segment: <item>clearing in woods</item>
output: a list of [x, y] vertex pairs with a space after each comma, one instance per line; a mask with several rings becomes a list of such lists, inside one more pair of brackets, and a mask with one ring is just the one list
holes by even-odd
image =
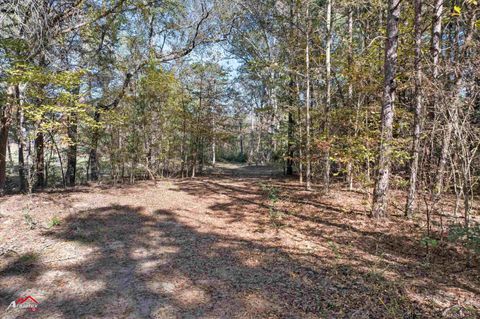
[[[350, 192], [337, 187], [328, 196], [315, 192], [305, 192], [295, 180], [285, 179], [269, 167], [224, 166], [209, 176], [193, 179], [143, 182], [115, 187], [98, 185], [65, 190], [5, 197], [0, 204], [0, 314], [5, 318], [29, 317], [42, 318], [433, 318], [475, 318], [480, 307], [480, 287], [478, 269], [465, 267], [466, 255], [442, 242], [429, 257], [421, 243], [425, 228], [421, 221], [409, 222], [397, 215], [379, 223], [366, 216], [370, 205], [369, 198], [360, 192]], [[39, 301], [38, 312], [31, 313], [23, 309], [5, 309], [18, 294], [30, 295]]]

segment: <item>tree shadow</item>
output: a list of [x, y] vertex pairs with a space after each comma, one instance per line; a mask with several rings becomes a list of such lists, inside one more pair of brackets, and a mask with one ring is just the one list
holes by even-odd
[[[363, 211], [347, 210], [321, 201], [310, 193], [305, 199], [303, 194], [294, 193], [291, 188], [282, 189], [282, 183], [273, 183], [285, 195], [287, 203], [300, 205], [299, 209], [286, 209], [281, 205], [277, 205], [275, 209], [285, 215], [288, 222], [293, 225], [294, 231], [305, 235], [309, 240], [325, 245], [335, 245], [348, 262], [365, 268], [384, 267], [397, 276], [413, 283], [419, 289], [433, 293], [443, 289], [460, 289], [480, 296], [480, 283], [477, 270], [465, 268], [468, 257], [465, 250], [457, 249], [443, 240], [438, 247], [430, 248], [427, 256], [426, 247], [422, 245], [422, 234], [415, 226], [397, 218], [393, 221], [394, 227], [374, 222]], [[236, 178], [234, 185], [226, 185], [224, 180], [210, 179], [198, 182], [182, 184], [180, 190], [195, 196], [214, 196], [219, 194], [225, 197], [222, 202], [210, 205], [209, 208], [232, 223], [241, 221], [250, 223], [261, 229], [271, 226], [270, 222], [260, 216], [266, 216], [270, 207], [264, 196], [259, 195], [258, 180], [254, 183], [250, 181]], [[302, 210], [305, 204], [313, 206], [315, 213]], [[469, 300], [480, 306], [480, 300]]]
[[[60, 228], [46, 232], [44, 236], [59, 239], [63, 242], [74, 244], [76, 257], [66, 262], [58, 262], [42, 267], [43, 276], [52, 271], [60, 272], [61, 276], [51, 283], [37, 277], [32, 279], [32, 285], [42, 285], [48, 290], [48, 296], [42, 300], [37, 318], [203, 318], [366, 318], [402, 317], [407, 318], [428, 317], [429, 310], [407, 298], [403, 287], [377, 273], [363, 270], [347, 265], [337, 265], [329, 259], [284, 249], [264, 243], [209, 231], [203, 232], [187, 224], [172, 211], [166, 210], [147, 212], [141, 207], [114, 205], [73, 214], [66, 218]], [[7, 300], [17, 297], [0, 290], [0, 294]]]
[[8, 262], [5, 266], [0, 269], [0, 278], [4, 278], [12, 276], [22, 276], [30, 280], [34, 280], [41, 272], [43, 268], [38, 262], [39, 255], [35, 253], [26, 253], [21, 255], [16, 256]]
[[[314, 198], [309, 198], [307, 202], [317, 210], [313, 212], [302, 211], [306, 201], [291, 188], [281, 189], [291, 202], [301, 206], [298, 210], [285, 209], [281, 206], [275, 208], [282, 212], [292, 227], [284, 228], [301, 234], [310, 241], [329, 247], [330, 253], [324, 254], [247, 236], [236, 230], [234, 223], [241, 223], [254, 228], [266, 228], [272, 225], [267, 216], [272, 204], [259, 187], [259, 176], [268, 176], [260, 172], [244, 177], [241, 172], [232, 179], [229, 175], [177, 182], [172, 191], [184, 192], [198, 199], [209, 199], [208, 213], [225, 220], [234, 231], [223, 231], [214, 227], [193, 227], [179, 211], [156, 208], [153, 212], [138, 206], [113, 205], [80, 211], [65, 218], [60, 227], [43, 232], [42, 236], [68, 244], [59, 254], [59, 260], [50, 264], [36, 263], [31, 271], [17, 272], [17, 260], [0, 270], [0, 279], [15, 275], [28, 277], [32, 286], [48, 286], [48, 295], [41, 301], [39, 318], [276, 318], [421, 318], [444, 317], [443, 310], [431, 302], [412, 298], [411, 287], [405, 286], [406, 276], [418, 282], [416, 289], [429, 290], [442, 289], [441, 284], [478, 293], [478, 280], [473, 273], [455, 273], [449, 260], [465, 260], [460, 252], [448, 252], [439, 263], [427, 269], [421, 265], [424, 258], [422, 247], [412, 234], [393, 232], [385, 227], [363, 227], [358, 224], [371, 222], [364, 214], [352, 214]], [[0, 288], [3, 305], [17, 297], [14, 291]], [[125, 189], [125, 197], [135, 190], [133, 186]], [[392, 279], [391, 271], [402, 277]], [[279, 178], [274, 184], [282, 188]], [[69, 259], [61, 260], [67, 254]]]

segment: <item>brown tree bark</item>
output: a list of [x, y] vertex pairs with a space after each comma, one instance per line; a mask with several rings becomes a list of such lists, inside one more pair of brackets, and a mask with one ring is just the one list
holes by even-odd
[[[92, 136], [91, 147], [89, 155], [90, 180], [93, 181], [97, 181], [99, 177], [99, 173], [98, 152], [98, 143], [100, 138], [100, 134], [98, 130], [98, 128], [95, 128]], [[100, 113], [97, 111], [95, 111], [94, 118], [95, 123], [98, 125], [100, 121]]]
[[305, 99], [306, 111], [306, 190], [312, 190], [311, 181], [311, 141], [310, 130], [311, 126], [310, 111], [310, 36], [310, 25], [309, 6], [310, 2], [307, 0], [306, 7], [306, 17], [307, 21], [306, 40], [305, 56], [306, 70], [306, 95]]
[[[442, 28], [443, 0], [435, 0], [434, 11], [432, 25], [431, 50], [432, 60], [432, 79], [435, 85], [439, 75], [439, 67], [441, 44]], [[439, 99], [438, 94], [434, 91], [432, 104], [430, 112], [434, 126], [437, 121], [436, 118], [438, 111], [438, 105]], [[435, 185], [433, 193], [433, 197], [435, 197], [436, 191], [436, 187], [438, 183], [438, 178], [436, 178]], [[433, 156], [434, 152], [432, 151], [432, 155], [431, 160], [433, 163], [434, 157]], [[435, 140], [435, 137], [432, 135], [432, 144]], [[431, 149], [433, 150], [433, 144]], [[435, 129], [433, 131], [435, 134]]]
[[20, 192], [26, 192], [29, 188], [27, 186], [26, 171], [25, 155], [26, 145], [26, 131], [24, 125], [24, 116], [22, 107], [23, 103], [23, 93], [20, 89], [19, 85], [15, 85], [15, 90], [16, 100], [18, 105], [17, 112], [17, 121], [18, 129], [17, 127], [18, 147], [18, 160], [19, 182], [19, 186]]
[[0, 107], [0, 196], [4, 194], [6, 185], [6, 180], [7, 176], [6, 171], [7, 155], [8, 141], [8, 137], [11, 119], [12, 106], [12, 102], [15, 98], [15, 89], [12, 85], [7, 88], [7, 100], [5, 104]]
[[[348, 12], [348, 63], [349, 67], [348, 70], [350, 74], [352, 73], [353, 55], [353, 10], [351, 7]], [[353, 190], [353, 158], [347, 163], [347, 179], [350, 191]], [[349, 107], [353, 107], [354, 102], [353, 101], [353, 81], [349, 79], [348, 90], [348, 99]]]
[[0, 195], [4, 195], [6, 184], [6, 166], [7, 150], [9, 127], [9, 119], [10, 107], [9, 103], [4, 104], [1, 110], [0, 127]]
[[387, 217], [389, 183], [390, 177], [391, 155], [392, 147], [391, 147], [393, 128], [394, 111], [395, 89], [395, 80], [397, 65], [398, 31], [399, 27], [400, 5], [401, 0], [389, 0], [388, 7], [387, 30], [387, 38], [385, 46], [384, 79], [384, 84], [383, 101], [381, 117], [381, 132], [376, 181], [373, 197], [373, 203], [372, 216], [376, 218]]
[[[332, 0], [327, 0], [326, 24], [327, 28], [326, 51], [325, 61], [326, 71], [326, 93], [325, 116], [325, 136], [327, 144], [328, 145], [329, 140], [330, 136], [330, 121], [331, 99], [331, 57], [332, 35]], [[326, 193], [328, 193], [330, 185], [330, 155], [329, 146], [325, 149], [324, 160], [324, 188]]]
[[68, 128], [67, 133], [69, 140], [69, 145], [67, 151], [67, 168], [66, 173], [68, 186], [75, 186], [76, 176], [77, 152], [77, 124], [78, 120], [76, 114], [71, 114], [69, 120]]
[[421, 25], [422, 5], [422, 0], [415, 0], [415, 20], [414, 24], [415, 32], [415, 106], [413, 138], [412, 156], [410, 168], [409, 191], [406, 204], [405, 217], [412, 218], [415, 208], [417, 179], [419, 166], [420, 146], [422, 115], [422, 98], [422, 72], [421, 68], [422, 66], [421, 61], [422, 55], [421, 51], [422, 41], [422, 29]]
[[42, 188], [46, 186], [45, 179], [45, 174], [44, 145], [44, 133], [40, 131], [39, 131], [36, 136], [35, 141], [35, 145], [36, 163], [35, 167], [36, 175], [36, 185], [38, 188]]

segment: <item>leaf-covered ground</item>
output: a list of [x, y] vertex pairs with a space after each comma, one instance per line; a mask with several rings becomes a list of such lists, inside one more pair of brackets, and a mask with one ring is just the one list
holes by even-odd
[[[474, 258], [470, 267], [466, 267], [467, 259], [465, 251], [442, 240], [429, 254], [421, 243], [425, 226], [421, 220], [410, 222], [394, 215], [387, 221], [372, 221], [366, 214], [370, 200], [360, 192], [349, 192], [338, 186], [327, 195], [316, 192], [305, 192], [296, 181], [279, 177], [266, 167], [231, 167], [217, 170], [216, 174], [195, 179], [146, 182], [120, 186], [98, 185], [61, 191], [49, 191], [28, 196], [16, 195], [3, 198], [0, 205], [0, 315], [6, 318], [478, 318], [480, 309], [480, 279], [478, 261]], [[12, 300], [32, 295], [39, 303], [38, 312], [7, 308]]]

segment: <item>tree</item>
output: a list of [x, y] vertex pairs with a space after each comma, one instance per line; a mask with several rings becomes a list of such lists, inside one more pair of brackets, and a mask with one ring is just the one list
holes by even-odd
[[413, 136], [412, 156], [410, 167], [409, 189], [405, 211], [405, 215], [410, 218], [412, 218], [415, 207], [417, 181], [419, 161], [421, 136], [422, 114], [423, 103], [422, 98], [422, 66], [421, 62], [422, 56], [422, 28], [421, 24], [422, 8], [422, 0], [415, 0], [415, 20], [414, 24], [415, 32], [415, 91], [414, 90], [415, 98], [415, 108]]
[[381, 128], [380, 143], [377, 173], [374, 195], [372, 214], [375, 218], [379, 218], [387, 216], [388, 200], [392, 145], [391, 146], [392, 138], [394, 111], [395, 89], [395, 80], [397, 65], [398, 32], [400, 12], [400, 0], [389, 0], [388, 6], [387, 29], [387, 37], [385, 45], [384, 80], [383, 102], [381, 116]]

